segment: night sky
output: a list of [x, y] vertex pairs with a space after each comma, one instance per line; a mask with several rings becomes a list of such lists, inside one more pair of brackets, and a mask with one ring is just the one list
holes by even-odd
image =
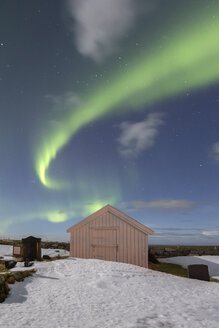
[[69, 238], [66, 229], [108, 203], [148, 226], [156, 232], [149, 242], [155, 244], [219, 244], [219, 14], [219, 0], [49, 0], [12, 0], [0, 1], [0, 237], [19, 237], [31, 234], [50, 240], [65, 240]]

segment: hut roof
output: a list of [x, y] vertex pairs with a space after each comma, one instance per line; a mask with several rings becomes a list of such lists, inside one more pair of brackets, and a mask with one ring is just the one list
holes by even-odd
[[79, 228], [83, 225], [94, 220], [98, 217], [108, 212], [116, 216], [122, 220], [136, 228], [141, 231], [147, 234], [149, 234], [151, 235], [155, 233], [150, 229], [144, 225], [135, 220], [122, 212], [108, 204], [99, 210], [92, 214], [87, 217], [79, 222], [68, 229], [67, 228], [67, 232], [71, 232]]
[[34, 241], [41, 241], [41, 238], [37, 238], [32, 236], [28, 236], [30, 237], [24, 238], [21, 240], [25, 242]]

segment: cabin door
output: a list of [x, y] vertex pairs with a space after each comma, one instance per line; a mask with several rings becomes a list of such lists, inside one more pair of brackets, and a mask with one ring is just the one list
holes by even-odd
[[95, 229], [91, 229], [91, 235], [92, 245], [91, 243], [92, 249], [92, 258], [106, 260], [113, 261], [117, 261], [117, 253], [118, 249], [117, 240], [117, 229], [103, 228], [93, 228]]

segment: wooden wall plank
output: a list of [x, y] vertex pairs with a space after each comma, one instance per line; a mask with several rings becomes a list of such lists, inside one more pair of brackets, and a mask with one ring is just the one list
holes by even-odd
[[[70, 256], [85, 258], [93, 258], [95, 249], [96, 255], [99, 254], [99, 256], [108, 259], [113, 259], [116, 255], [119, 262], [129, 263], [145, 267], [147, 266], [148, 238], [146, 234], [113, 214], [109, 212], [103, 213], [98, 217], [84, 225], [83, 225], [71, 233], [70, 246]], [[91, 244], [95, 242], [100, 248], [92, 248]], [[115, 252], [115, 247], [113, 248], [113, 244], [118, 246], [118, 251]]]

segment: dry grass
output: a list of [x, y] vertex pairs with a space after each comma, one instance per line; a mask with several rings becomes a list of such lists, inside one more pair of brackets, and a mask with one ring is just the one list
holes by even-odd
[[[151, 269], [157, 271], [163, 272], [177, 276], [188, 278], [188, 270], [179, 265], [170, 263], [161, 262], [158, 264], [154, 264], [151, 262], [149, 262], [149, 269]], [[214, 278], [210, 278], [210, 282], [214, 282], [219, 283], [219, 280]]]
[[151, 269], [157, 271], [163, 272], [174, 275], [184, 277], [188, 277], [188, 270], [179, 265], [175, 264], [162, 262], [158, 264], [154, 264], [150, 262], [149, 263], [149, 269]]
[[214, 278], [210, 278], [210, 282], [214, 282], [219, 283], [219, 280]]
[[8, 272], [8, 270], [6, 269], [4, 264], [0, 263], [0, 273], [4, 272]]

